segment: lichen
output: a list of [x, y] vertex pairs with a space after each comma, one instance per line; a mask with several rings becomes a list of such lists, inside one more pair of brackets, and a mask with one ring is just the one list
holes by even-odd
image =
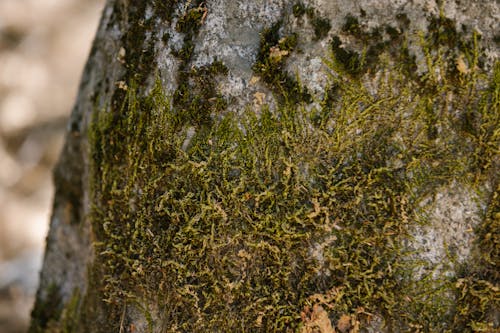
[[[254, 70], [277, 95], [278, 105], [273, 109], [264, 104], [258, 111], [250, 106], [238, 114], [221, 112], [214, 76], [226, 73], [222, 62], [191, 70], [187, 66], [193, 52], [187, 38], [181, 58], [180, 86], [172, 96], [166, 95], [159, 80], [147, 94], [130, 79], [125, 97], [119, 106], [97, 109], [89, 132], [92, 227], [96, 240], [96, 269], [103, 273], [101, 284], [109, 315], [120, 319], [127, 305], [141, 308], [151, 331], [158, 329], [167, 332], [266, 332], [307, 331], [315, 327], [314, 315], [326, 310], [333, 326], [349, 321], [352, 325], [368, 326], [381, 317], [388, 330], [469, 332], [496, 325], [489, 314], [498, 311], [498, 277], [493, 272], [498, 259], [498, 190], [492, 195], [484, 221], [477, 232], [480, 263], [474, 270], [457, 272], [456, 276], [425, 277], [415, 282], [412, 274], [422, 263], [405, 247], [411, 228], [425, 223], [420, 204], [441, 186], [463, 181], [478, 189], [498, 169], [500, 69], [498, 62], [490, 78], [477, 65], [480, 53], [477, 39], [472, 38], [464, 60], [469, 71], [447, 77], [451, 65], [439, 56], [456, 45], [457, 36], [446, 40], [422, 35], [422, 47], [428, 64], [426, 73], [408, 77], [406, 67], [385, 60], [397, 50], [393, 47], [381, 47], [373, 56], [372, 73], [364, 67], [365, 62], [337, 43], [326, 63], [331, 73], [325, 95], [317, 108], [306, 107], [305, 89], [284, 71], [285, 59], [296, 47], [297, 35], [282, 35], [280, 22], [262, 32], [261, 43]], [[363, 39], [365, 32], [351, 21], [344, 32]], [[350, 67], [339, 56], [342, 48], [354, 62]], [[201, 17], [189, 13], [201, 5], [196, 4], [186, 12], [195, 24]], [[372, 77], [370, 90], [364, 80], [376, 70], [384, 75]], [[389, 38], [402, 38], [398, 30], [388, 29]], [[110, 324], [117, 332], [126, 318]], [[398, 56], [405, 58], [410, 54], [404, 48]], [[308, 9], [293, 8], [296, 16]], [[189, 33], [180, 22], [179, 30]]]

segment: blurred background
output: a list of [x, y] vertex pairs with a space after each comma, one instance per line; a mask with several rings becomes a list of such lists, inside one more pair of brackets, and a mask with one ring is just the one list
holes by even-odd
[[79, 81], [105, 0], [0, 0], [0, 333], [26, 332], [29, 324], [29, 318], [35, 295], [42, 261], [53, 196], [52, 169], [58, 157], [63, 141], [67, 119], [76, 96]]

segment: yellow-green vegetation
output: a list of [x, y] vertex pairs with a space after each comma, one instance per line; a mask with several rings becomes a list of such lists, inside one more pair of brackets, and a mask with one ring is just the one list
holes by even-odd
[[[389, 43], [375, 52], [370, 67], [363, 67], [365, 57], [344, 48], [355, 67], [346, 64], [338, 43], [326, 61], [331, 73], [325, 97], [312, 108], [295, 96], [304, 92], [297, 80], [291, 80], [284, 71], [286, 56], [295, 46], [293, 35], [281, 37], [277, 25], [262, 34], [261, 49], [254, 70], [274, 89], [279, 102], [275, 109], [248, 107], [237, 115], [220, 108], [167, 96], [158, 82], [148, 94], [139, 93], [133, 81], [128, 82], [128, 90], [122, 106], [97, 110], [89, 131], [92, 214], [91, 218], [97, 256], [94, 268], [103, 275], [93, 279], [93, 290], [104, 290], [106, 318], [120, 319], [127, 305], [142, 309], [150, 329], [171, 332], [311, 332], [323, 308], [331, 322], [356, 327], [369, 325], [377, 316], [382, 317], [388, 331], [467, 332], [492, 329], [493, 319], [499, 308], [499, 234], [498, 173], [500, 137], [500, 63], [495, 64], [490, 76], [480, 69], [478, 36], [472, 35], [467, 48], [457, 48], [450, 40], [423, 35], [421, 45], [427, 61], [425, 73], [407, 75], [416, 68], [400, 65]], [[477, 264], [438, 279], [425, 277], [415, 282], [413, 274], [420, 264], [405, 246], [411, 228], [426, 221], [418, 214], [420, 202], [440, 187], [455, 181], [478, 189], [488, 179], [495, 187], [483, 223], [477, 228]], [[221, 98], [213, 86], [208, 92], [198, 85], [183, 92], [211, 103]], [[190, 81], [201, 75], [224, 74], [223, 65], [218, 64], [191, 73]], [[362, 37], [352, 18], [345, 29]], [[115, 332], [128, 322], [125, 318], [110, 323]], [[399, 56], [408, 57], [406, 47]]]

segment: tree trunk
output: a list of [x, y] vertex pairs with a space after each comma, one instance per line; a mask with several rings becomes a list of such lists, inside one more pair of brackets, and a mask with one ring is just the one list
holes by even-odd
[[498, 3], [494, 1], [350, 1], [288, 1], [110, 0], [106, 5], [70, 120], [65, 145], [54, 175], [56, 191], [41, 281], [32, 317], [31, 332], [360, 332], [451, 332], [494, 331], [499, 328], [499, 226], [500, 66], [498, 62]]

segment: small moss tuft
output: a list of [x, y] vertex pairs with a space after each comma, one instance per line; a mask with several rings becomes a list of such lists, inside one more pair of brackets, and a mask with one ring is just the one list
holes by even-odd
[[302, 16], [306, 13], [306, 6], [302, 3], [300, 2], [294, 5], [293, 4], [292, 11], [294, 16], [298, 18]]
[[330, 45], [332, 51], [334, 55], [335, 60], [341, 67], [343, 71], [353, 76], [357, 76], [363, 72], [363, 64], [364, 60], [361, 54], [354, 51], [349, 50], [342, 46], [342, 42], [338, 36], [333, 36]]
[[319, 40], [325, 38], [330, 30], [331, 30], [331, 25], [330, 20], [326, 18], [316, 17], [311, 22], [314, 28], [315, 38], [315, 40]]
[[292, 14], [297, 18], [301, 17], [306, 14], [314, 30], [314, 36], [315, 34], [314, 40], [318, 40], [323, 39], [328, 35], [328, 33], [331, 29], [331, 24], [329, 19], [327, 18], [320, 17], [318, 12], [312, 7], [304, 5], [301, 1], [292, 6]]
[[175, 123], [179, 126], [187, 124], [191, 124], [197, 127], [210, 123], [212, 115], [220, 112], [226, 108], [226, 102], [222, 95], [217, 92], [216, 87], [216, 77], [219, 75], [227, 75], [227, 67], [221, 62], [216, 60], [209, 65], [198, 67], [192, 67], [188, 72], [181, 75], [179, 86], [174, 93], [172, 101], [176, 109], [176, 116]]
[[31, 326], [29, 330], [30, 333], [34, 333], [45, 332], [48, 330], [50, 322], [57, 322], [60, 317], [62, 309], [62, 300], [58, 287], [55, 283], [48, 286], [46, 292], [45, 290], [46, 295], [43, 300], [40, 299], [41, 295], [39, 290], [37, 297], [37, 300], [31, 314], [32, 319]]
[[64, 304], [57, 285], [50, 285], [47, 291], [46, 302], [37, 302], [32, 314], [33, 319], [29, 331], [31, 333], [71, 333], [76, 331], [79, 318], [80, 296], [80, 292], [76, 289], [70, 299]]
[[180, 17], [177, 22], [176, 29], [178, 31], [189, 35], [193, 35], [197, 34], [203, 22], [203, 18], [207, 10], [204, 6], [203, 2], [195, 1], [196, 2], [200, 2], [199, 5], [195, 6], [196, 4], [191, 3], [192, 8], [188, 8], [186, 12]]
[[358, 20], [355, 16], [349, 15], [348, 14], [345, 18], [345, 22], [342, 27], [342, 32], [350, 34], [356, 37], [360, 37], [362, 34], [362, 30], [360, 24]]
[[449, 47], [453, 47], [458, 43], [459, 37], [456, 27], [455, 23], [453, 20], [442, 15], [438, 16], [434, 16], [429, 19], [429, 25], [428, 27], [429, 31], [429, 35], [433, 43], [439, 45], [445, 45]]
[[257, 60], [253, 67], [254, 72], [262, 77], [263, 81], [269, 85], [281, 100], [285, 98], [292, 102], [299, 102], [301, 101], [310, 102], [312, 98], [305, 88], [301, 87], [298, 81], [285, 71], [286, 60], [290, 54], [295, 48], [297, 44], [297, 34], [292, 34], [285, 36], [281, 36], [279, 31], [283, 22], [278, 22], [272, 26], [263, 30], [261, 34], [259, 51], [257, 56]]

